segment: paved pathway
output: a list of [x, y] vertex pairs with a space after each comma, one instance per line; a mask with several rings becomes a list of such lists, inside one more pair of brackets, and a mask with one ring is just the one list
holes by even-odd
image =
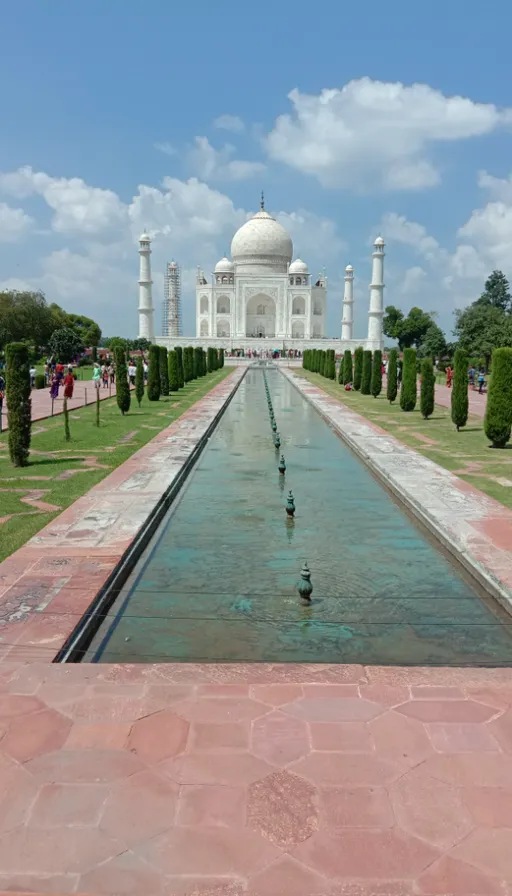
[[153, 666], [7, 666], [2, 669], [0, 692], [0, 891], [149, 896], [420, 896], [510, 896], [512, 892], [512, 670], [390, 669], [355, 666], [175, 665]]
[[[487, 393], [479, 394], [478, 390], [475, 391], [470, 388], [468, 393], [469, 397], [469, 413], [483, 418], [485, 414]], [[451, 399], [452, 389], [444, 385], [436, 384], [435, 391], [435, 403], [444, 407], [451, 408]]]
[[[33, 389], [31, 393], [32, 407], [32, 422], [52, 416], [52, 402], [48, 388], [40, 390]], [[95, 387], [91, 381], [77, 381], [75, 384], [73, 398], [67, 402], [70, 411], [88, 404], [93, 404], [96, 400]], [[63, 413], [63, 388], [61, 388], [59, 398], [54, 401], [53, 416]], [[116, 388], [114, 383], [109, 389], [99, 388], [101, 401], [116, 394]], [[2, 419], [2, 432], [8, 429], [8, 412], [4, 404]]]

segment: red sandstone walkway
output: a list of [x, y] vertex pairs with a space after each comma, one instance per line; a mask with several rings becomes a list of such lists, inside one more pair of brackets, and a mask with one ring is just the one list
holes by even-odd
[[[470, 388], [468, 393], [469, 399], [469, 412], [474, 415], [483, 418], [485, 414], [487, 395], [478, 393], [478, 390], [475, 391]], [[435, 403], [446, 408], [451, 408], [451, 397], [452, 389], [440, 384], [436, 384], [435, 391]]]
[[[52, 403], [48, 388], [40, 390], [33, 389], [31, 393], [32, 407], [32, 420], [34, 421], [49, 417], [52, 413]], [[88, 404], [93, 404], [96, 400], [95, 387], [91, 381], [77, 381], [75, 384], [73, 398], [68, 401], [68, 408], [72, 410]], [[53, 414], [57, 415], [63, 412], [63, 391], [61, 387], [59, 397], [54, 403]], [[101, 401], [116, 394], [116, 388], [114, 383], [110, 389], [99, 388]], [[4, 432], [8, 428], [6, 407], [4, 406], [2, 417], [2, 429]]]
[[144, 896], [423, 896], [511, 896], [512, 887], [512, 671], [388, 669], [353, 666], [73, 666], [8, 664], [1, 669], [0, 718], [0, 891]]

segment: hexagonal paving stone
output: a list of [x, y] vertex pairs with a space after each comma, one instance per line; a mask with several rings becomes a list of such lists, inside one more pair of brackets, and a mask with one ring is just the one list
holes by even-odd
[[204, 697], [195, 701], [191, 700], [178, 703], [173, 707], [173, 711], [189, 721], [209, 723], [235, 722], [250, 721], [269, 712], [269, 706], [248, 698], [241, 697], [235, 698], [227, 697], [223, 698], [219, 697], [215, 698]]
[[390, 796], [397, 821], [401, 828], [435, 845], [447, 850], [471, 831], [473, 822], [464, 804], [458, 789], [427, 775], [421, 767], [410, 771], [390, 788]]
[[383, 707], [369, 701], [355, 697], [317, 697], [305, 697], [282, 707], [282, 711], [307, 721], [326, 722], [357, 721], [368, 721], [384, 712]]
[[207, 752], [209, 753], [192, 753], [167, 760], [160, 765], [159, 769], [177, 783], [182, 784], [219, 784], [246, 785], [263, 777], [272, 772], [276, 769], [257, 757], [245, 752], [219, 753]]
[[66, 825], [95, 826], [99, 820], [109, 791], [106, 785], [47, 784], [42, 787], [32, 809], [28, 823], [31, 828], [59, 828]]
[[470, 700], [455, 700], [412, 700], [394, 709], [399, 712], [423, 722], [486, 722], [496, 714], [496, 709]]
[[282, 770], [252, 784], [249, 788], [247, 802], [247, 810], [248, 826], [262, 833], [265, 838], [280, 847], [288, 848], [308, 838], [318, 827], [318, 814], [316, 798], [316, 789], [302, 778]]
[[254, 754], [278, 766], [283, 766], [306, 755], [310, 752], [310, 745], [308, 728], [305, 722], [280, 712], [273, 712], [255, 721], [252, 727], [251, 750]]
[[319, 793], [320, 819], [322, 829], [331, 830], [348, 827], [355, 828], [385, 828], [392, 827], [395, 823], [393, 811], [386, 789], [379, 787], [336, 788], [320, 788]]
[[206, 828], [177, 827], [152, 839], [138, 849], [138, 853], [154, 867], [161, 869], [165, 873], [175, 875], [237, 875], [244, 876], [263, 868], [280, 855], [280, 851], [257, 833], [246, 829], [235, 831], [231, 828], [215, 827]]
[[512, 710], [509, 710], [498, 718], [491, 721], [488, 726], [489, 730], [493, 735], [503, 750], [508, 753], [512, 753]]
[[111, 781], [127, 777], [145, 768], [144, 764], [134, 755], [127, 751], [109, 750], [63, 750], [45, 754], [27, 762], [24, 767], [40, 782], [57, 783], [99, 783]]
[[213, 784], [211, 785], [185, 785], [180, 788], [179, 806], [177, 824], [192, 826], [222, 826], [234, 828], [246, 827], [246, 791], [244, 787], [234, 787]]
[[412, 766], [434, 754], [433, 746], [422, 723], [393, 710], [387, 712], [368, 723], [368, 728], [372, 736], [378, 756], [387, 759], [400, 761]]
[[38, 699], [31, 696], [0, 694], [0, 721], [44, 709], [44, 704]]
[[149, 764], [153, 764], [182, 752], [186, 746], [189, 728], [189, 723], [169, 710], [164, 710], [148, 716], [134, 723], [128, 741], [127, 748]]
[[104, 833], [93, 827], [78, 827], [64, 826], [59, 829], [39, 829], [35, 835], [34, 829], [19, 827], [0, 837], [0, 867], [3, 873], [27, 873], [27, 869], [34, 868], [40, 874], [83, 873], [123, 851], [124, 847], [117, 841], [110, 840]]
[[54, 710], [50, 709], [45, 709], [39, 712], [13, 718], [7, 732], [1, 742], [0, 749], [21, 763], [40, 755], [61, 748], [66, 741], [71, 728], [71, 721]]
[[474, 866], [447, 856], [443, 856], [423, 873], [416, 881], [417, 893], [432, 896], [444, 896], [448, 893], [452, 896], [468, 896], [468, 894], [485, 894], [485, 896], [503, 896], [503, 888], [500, 882], [494, 877], [484, 873]]
[[512, 882], [512, 861], [511, 834], [510, 829], [481, 828], [472, 831], [466, 839], [454, 847], [450, 854], [453, 858], [461, 860], [477, 867], [494, 876]]
[[134, 846], [170, 828], [174, 822], [178, 792], [178, 788], [171, 782], [164, 779], [154, 771], [143, 771], [115, 784], [106, 802], [104, 811], [99, 827], [113, 838], [121, 840], [130, 847]]
[[30, 811], [31, 806], [38, 792], [39, 787], [37, 783], [24, 768], [9, 764], [0, 771], [0, 835], [24, 823]]
[[122, 896], [138, 896], [143, 893], [149, 896], [156, 896], [162, 894], [162, 878], [161, 874], [132, 852], [127, 851], [81, 875], [77, 889], [79, 893], [92, 893], [103, 896], [111, 896], [115, 894]]
[[247, 896], [289, 896], [325, 896], [329, 891], [329, 884], [325, 878], [288, 856], [283, 856], [262, 871], [251, 877], [248, 885]]
[[291, 766], [289, 770], [310, 780], [317, 785], [362, 786], [384, 785], [398, 777], [404, 772], [404, 767], [397, 763], [389, 762], [371, 754], [329, 753], [315, 752]]
[[423, 770], [433, 777], [457, 786], [468, 787], [476, 786], [501, 787], [512, 790], [512, 756], [502, 754], [484, 753], [464, 753], [462, 754], [437, 754], [425, 760]]

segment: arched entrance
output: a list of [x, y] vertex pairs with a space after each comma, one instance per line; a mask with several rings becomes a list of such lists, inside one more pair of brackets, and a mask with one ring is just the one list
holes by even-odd
[[292, 323], [292, 338], [296, 339], [300, 339], [304, 338], [305, 333], [304, 332], [304, 323], [301, 321], [296, 321]]
[[272, 298], [262, 293], [253, 296], [248, 302], [246, 308], [246, 336], [252, 338], [274, 338], [276, 331], [276, 303]]

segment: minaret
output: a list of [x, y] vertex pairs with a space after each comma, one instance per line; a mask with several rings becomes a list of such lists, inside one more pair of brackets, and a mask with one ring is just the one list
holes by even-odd
[[385, 244], [382, 237], [378, 236], [374, 244], [372, 271], [372, 280], [370, 286], [370, 297], [368, 331], [368, 348], [373, 350], [378, 349], [382, 350], [383, 346], [383, 338], [382, 321], [384, 314], [383, 298], [384, 288], [384, 248]]
[[342, 333], [341, 335], [342, 341], [353, 339], [353, 282], [354, 274], [352, 265], [347, 265], [345, 272], [345, 281], [342, 318]]
[[155, 337], [154, 324], [154, 312], [152, 300], [152, 289], [151, 268], [150, 260], [151, 250], [150, 246], [151, 240], [150, 236], [145, 232], [139, 238], [140, 271], [139, 276], [139, 338], [145, 338], [153, 342]]

